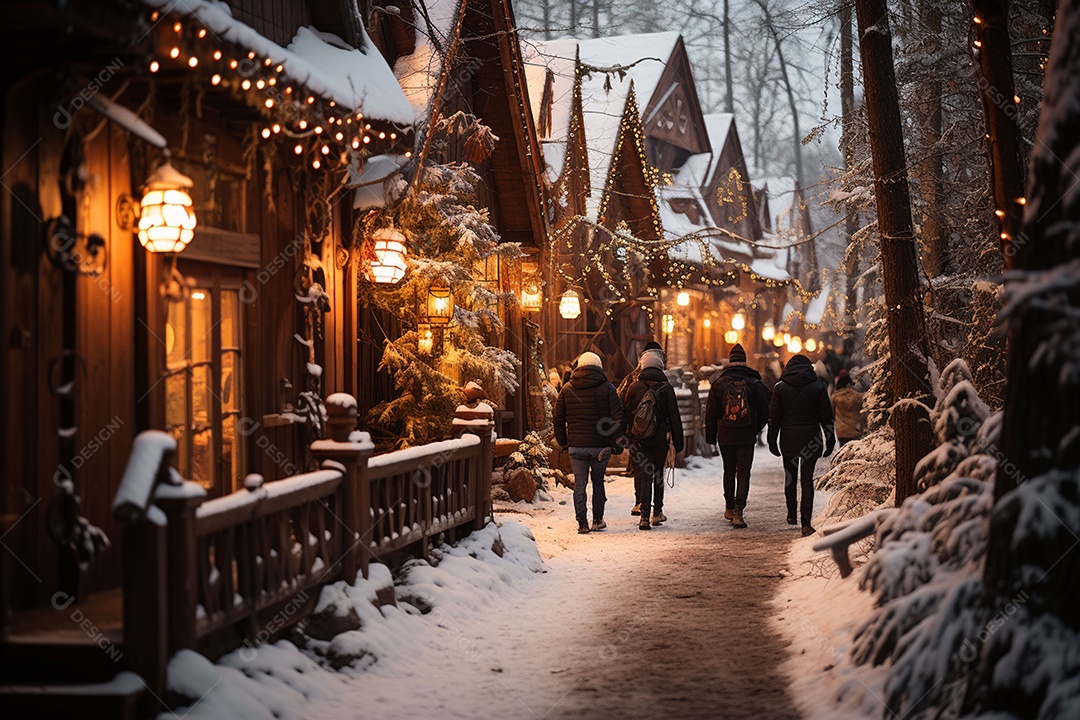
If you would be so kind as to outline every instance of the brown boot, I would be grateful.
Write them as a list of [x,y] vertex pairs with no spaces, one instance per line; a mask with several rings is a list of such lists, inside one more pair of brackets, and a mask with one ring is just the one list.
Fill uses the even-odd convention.
[[743,516],[743,512],[741,508],[736,508],[733,512],[732,524],[734,528],[746,528],[747,524]]

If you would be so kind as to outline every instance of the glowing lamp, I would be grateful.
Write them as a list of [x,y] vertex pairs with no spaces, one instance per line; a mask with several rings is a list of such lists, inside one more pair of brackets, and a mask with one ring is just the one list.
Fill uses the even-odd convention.
[[806,351],[811,352],[815,352],[818,345],[815,339],[809,337],[805,342],[805,347]]
[[782,336],[782,340],[784,345],[789,345],[792,337],[789,332],[784,332]]
[[690,302],[690,296],[689,292],[685,291],[680,291],[677,295],[676,301],[678,305],[684,307],[689,306]]
[[707,329],[711,328],[712,323],[710,318],[706,317],[703,321],[703,327]]
[[739,339],[739,335],[738,331],[734,330],[730,330],[725,332],[725,342],[730,345],[738,343]]
[[432,328],[429,324],[422,324],[418,326],[417,335],[418,338],[417,345],[418,352],[423,355],[431,355],[434,347],[434,340]]
[[661,324],[663,333],[670,336],[674,330],[674,316],[666,313],[662,318]]
[[196,222],[190,190],[194,184],[192,180],[175,169],[167,160],[147,178],[141,199],[137,234],[141,245],[151,252],[162,252],[179,253],[191,242]]
[[765,322],[761,332],[762,339],[767,342],[774,340],[776,334],[775,327],[771,320]]
[[450,323],[454,312],[454,299],[449,286],[438,284],[440,285],[432,285],[428,292],[427,301],[427,322],[432,325],[446,325]]
[[733,315],[731,325],[733,330],[740,331],[744,329],[746,325],[746,320],[745,311],[740,310]]
[[801,352],[803,348],[801,339],[797,336],[792,336],[788,344],[788,348],[791,353],[796,354]]
[[532,279],[523,284],[521,292],[521,303],[523,311],[532,312],[538,312],[541,310],[543,298],[542,291],[538,280]]
[[382,284],[396,284],[403,278],[406,268],[407,251],[404,234],[393,228],[382,228],[375,231],[372,236],[374,257],[371,261],[368,270],[368,276],[371,281]]
[[571,320],[577,318],[581,313],[580,295],[575,291],[571,289],[564,292],[560,298],[559,309],[560,315],[565,319]]
[[775,335],[772,341],[774,346],[778,348],[785,345],[782,335]]

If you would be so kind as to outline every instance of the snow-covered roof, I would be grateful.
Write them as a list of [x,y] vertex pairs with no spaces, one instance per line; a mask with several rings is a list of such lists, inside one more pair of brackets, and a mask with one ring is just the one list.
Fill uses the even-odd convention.
[[386,201],[385,180],[399,170],[407,160],[403,155],[386,155],[370,156],[361,167],[358,162],[350,166],[350,185],[355,187],[354,195],[353,208],[359,210],[365,210],[384,207]]
[[712,150],[706,176],[703,182],[707,182],[715,172],[728,137],[734,126],[734,115],[729,113],[713,113],[704,115],[705,126]]
[[582,76],[581,85],[585,143],[588,154],[591,194],[586,203],[586,214],[596,215],[605,188],[620,128],[632,90],[639,118],[653,96],[681,35],[674,31],[582,40],[570,38],[539,42],[525,48],[526,75],[535,118],[539,124],[540,103],[549,70],[553,73],[551,130],[548,137],[556,141],[566,141],[573,104],[576,56],[585,69],[620,67],[622,72],[603,73],[597,70]]
[[459,18],[460,0],[423,0],[431,26],[424,22],[417,22],[415,28],[415,48],[413,52],[398,59],[393,67],[393,73],[412,108],[414,118],[418,122],[427,118],[442,71],[442,56],[435,46],[441,47],[443,52],[448,51],[455,24]]
[[406,125],[412,125],[413,115],[410,105],[386,62],[365,33],[363,37],[364,51],[353,48],[336,36],[307,27],[299,28],[288,48],[284,48],[233,17],[227,4],[210,0],[142,0],[147,6],[165,13],[175,12],[186,17],[194,17],[221,42],[235,44],[281,65],[283,75],[304,86],[312,93],[333,101],[347,110],[364,113],[368,118]]

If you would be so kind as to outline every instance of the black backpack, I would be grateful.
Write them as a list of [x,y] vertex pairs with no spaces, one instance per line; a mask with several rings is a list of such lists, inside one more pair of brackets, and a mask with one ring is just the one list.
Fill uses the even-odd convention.
[[648,440],[654,437],[663,426],[663,421],[659,408],[659,399],[655,385],[647,384],[645,392],[638,404],[627,430],[627,434],[630,439],[636,441]]
[[743,427],[750,426],[753,421],[753,415],[751,407],[751,389],[749,381],[745,379],[739,379],[731,382],[728,386],[724,398],[720,420],[720,425],[727,427]]

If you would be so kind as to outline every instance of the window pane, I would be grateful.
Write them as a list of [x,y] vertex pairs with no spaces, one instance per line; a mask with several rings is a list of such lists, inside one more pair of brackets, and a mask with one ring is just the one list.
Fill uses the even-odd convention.
[[180,367],[187,361],[188,353],[188,343],[187,302],[167,302],[167,319],[164,338],[166,354],[166,361],[168,369],[174,369]]
[[212,333],[214,325],[212,319],[212,291],[208,289],[197,288],[192,291],[190,303],[191,309],[191,350],[189,357],[192,362],[202,362],[209,361],[212,344]]
[[210,489],[215,488],[216,476],[214,458],[214,429],[212,423],[212,407],[216,400],[212,391],[210,365],[200,365],[192,369],[192,427],[191,431],[192,453],[192,462],[191,479]]
[[190,477],[191,469],[188,463],[188,434],[187,419],[188,400],[186,386],[187,372],[182,370],[165,377],[165,415],[166,431],[176,440],[178,448],[177,459],[177,469],[184,478]]

